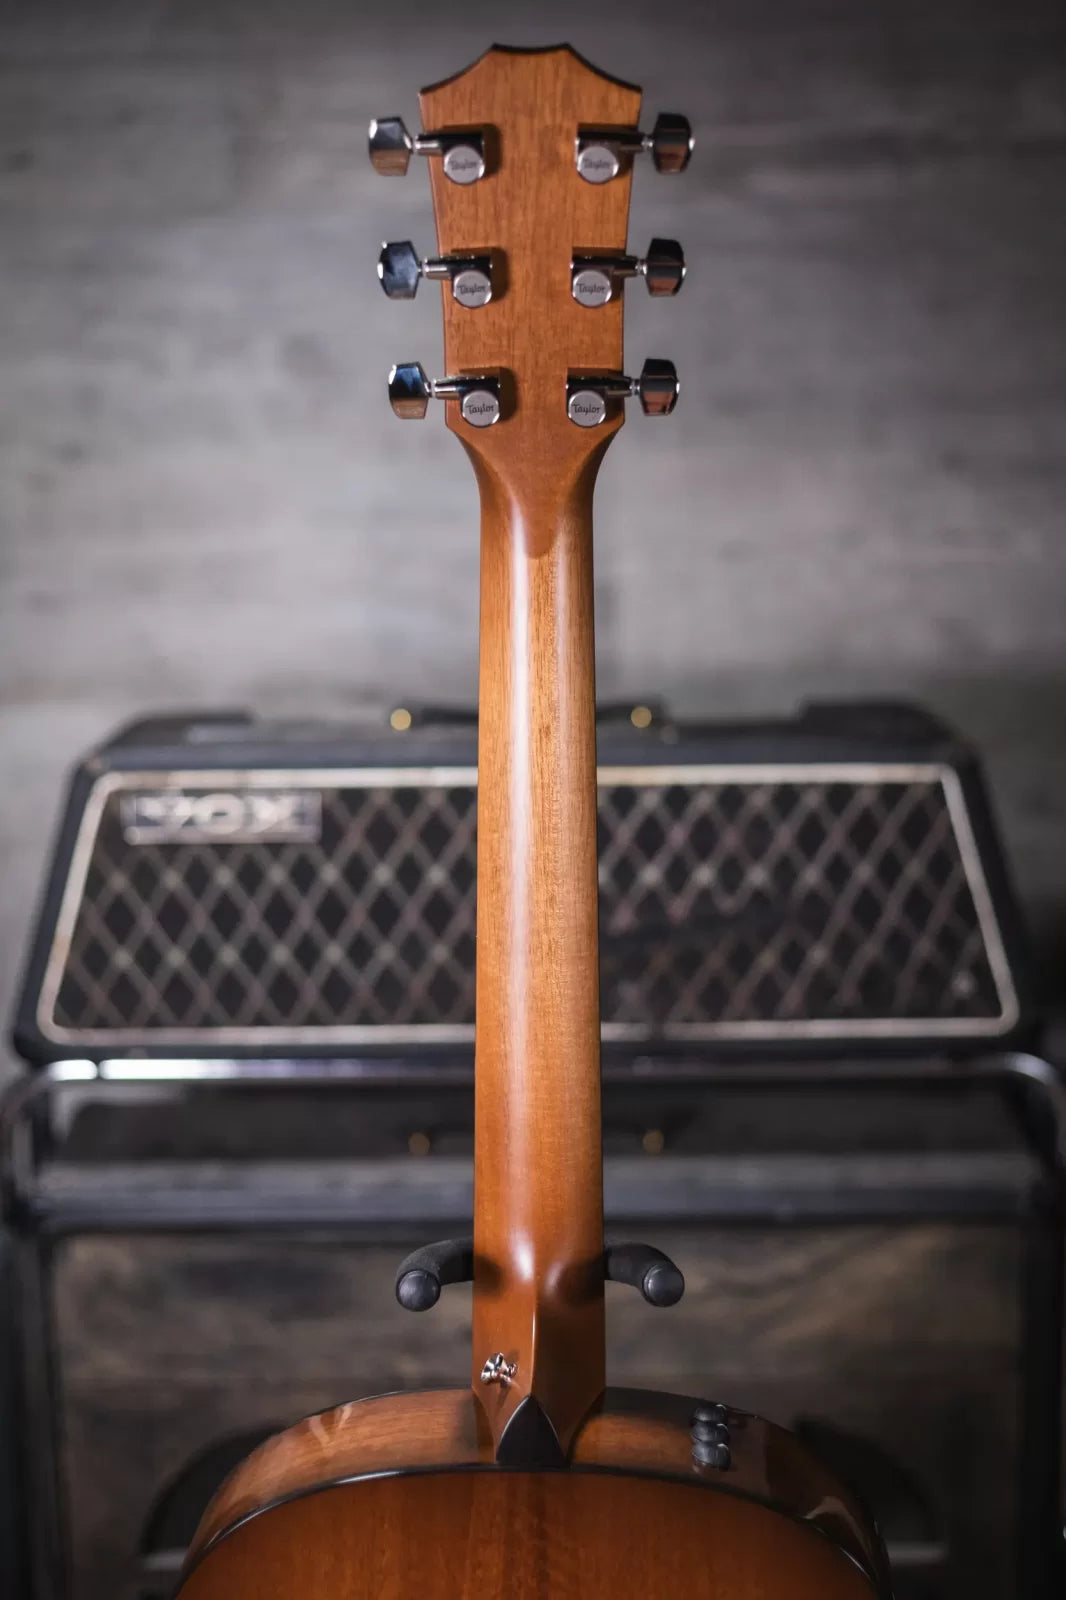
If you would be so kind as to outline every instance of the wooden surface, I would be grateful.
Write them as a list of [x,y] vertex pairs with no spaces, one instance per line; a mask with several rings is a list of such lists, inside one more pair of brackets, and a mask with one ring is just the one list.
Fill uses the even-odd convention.
[[591,482],[589,475],[538,495],[533,520],[511,519],[492,479],[483,476],[481,715],[479,728],[477,961],[474,1214],[475,1272],[472,1371],[476,1382],[486,1359],[498,1350],[517,1366],[513,1381],[481,1393],[497,1437],[522,1397],[534,1394],[563,1445],[604,1384],[604,1321],[601,1116],[600,1112]]
[[[467,312],[443,292],[447,371],[503,370],[514,402],[496,427],[474,430],[450,403],[448,420],[474,461],[481,498],[481,586],[475,1163],[475,1271],[472,1376],[497,1441],[520,1402],[534,1396],[564,1447],[604,1384],[595,768],[592,495],[598,461],[621,420],[621,406],[600,429],[580,429],[566,417],[566,372],[621,367],[621,300],[594,312],[578,307],[569,293],[569,262],[574,249],[624,249],[630,176],[597,187],[583,181],[573,165],[578,124],[636,125],[640,92],[602,76],[565,48],[537,52],[490,50],[472,68],[422,93],[421,110],[426,129],[473,126],[492,129],[499,156],[483,181],[460,188],[430,162],[440,251],[495,248],[506,261],[506,290],[481,311]],[[516,1368],[509,1385],[481,1386],[481,1367],[497,1352]]]
[[[711,1497],[722,1493],[756,1502],[775,1514],[818,1531],[866,1573],[871,1590],[885,1583],[878,1538],[848,1491],[792,1434],[740,1411],[730,1413],[732,1459],[727,1473],[693,1461],[690,1425],[698,1397],[609,1388],[576,1437],[572,1457],[575,1472],[653,1474],[685,1487],[698,1483]],[[492,1440],[481,1409],[468,1389],[380,1396],[310,1417],[266,1441],[238,1467],[216,1495],[199,1528],[186,1565],[191,1574],[251,1516],[272,1514],[272,1508],[294,1497],[321,1492],[342,1481],[394,1472],[450,1472],[466,1468],[492,1471]]]
[[444,1462],[455,1468],[490,1465],[493,1459],[492,1441],[482,1413],[468,1388],[380,1396],[357,1400],[311,1416],[266,1440],[234,1471],[206,1511],[189,1558],[191,1565],[220,1537],[245,1518],[278,1501],[346,1478],[367,1477],[400,1469],[418,1471],[439,1468]]
[[[420,102],[424,128],[487,127],[499,152],[484,179],[464,187],[448,181],[438,160],[427,163],[440,253],[498,251],[505,266],[503,292],[475,313],[458,306],[446,284],[441,287],[446,367],[449,373],[503,369],[514,381],[514,413],[492,429],[474,430],[460,420],[456,403],[448,404],[448,424],[477,456],[493,464],[515,492],[530,493],[545,476],[569,475],[594,452],[597,439],[616,430],[620,416],[597,429],[581,430],[566,418],[565,385],[567,371],[619,370],[622,366],[624,295],[593,311],[576,304],[569,289],[572,253],[608,253],[626,250],[631,178],[629,169],[605,184],[589,184],[575,171],[574,142],[579,125],[637,126],[642,102],[639,89],[605,75],[566,47],[533,51],[490,49],[466,70],[423,91]],[[685,189],[672,191],[680,202]]]
[[390,1478],[346,1485],[288,1503],[245,1524],[211,1551],[182,1590],[183,1600],[432,1600],[638,1600],[682,1594],[703,1600],[869,1600],[870,1587],[855,1567],[827,1539],[763,1508],[726,1494],[651,1480],[559,1473],[533,1474],[493,1471]]

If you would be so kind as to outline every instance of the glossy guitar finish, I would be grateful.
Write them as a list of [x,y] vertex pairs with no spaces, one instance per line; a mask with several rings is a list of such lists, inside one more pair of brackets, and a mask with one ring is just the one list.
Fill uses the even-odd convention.
[[572,249],[585,241],[620,251],[625,248],[630,177],[590,186],[574,170],[576,123],[636,124],[640,93],[594,72],[571,51],[517,52],[493,50],[460,76],[423,93],[420,106],[426,127],[486,124],[499,130],[499,173],[459,191],[434,163],[430,178],[442,254],[492,241],[507,263],[507,291],[476,315],[444,300],[445,361],[449,372],[504,366],[513,387],[513,416],[490,430],[469,429],[451,406],[449,422],[471,454],[482,495],[479,746],[474,1319],[472,1371],[476,1386],[485,1361],[499,1351],[517,1368],[511,1383],[481,1389],[497,1440],[524,1399],[534,1395],[563,1449],[605,1383],[597,902],[592,497],[598,463],[622,420],[621,409],[593,436],[569,422],[563,401],[566,370],[617,369],[622,362],[622,299],[591,312],[575,303],[569,287]]
[[[790,1435],[758,1419],[719,1409],[692,1435],[697,1399],[605,1389],[604,1278],[600,1112],[592,526],[592,486],[606,447],[622,423],[622,294],[590,309],[570,293],[574,255],[619,256],[626,250],[631,155],[609,181],[584,181],[574,162],[579,128],[630,153],[638,149],[639,91],[601,74],[565,47],[543,51],[491,50],[465,72],[421,95],[429,163],[440,256],[493,260],[492,300],[473,310],[442,285],[448,396],[472,378],[498,385],[500,422],[477,427],[449,397],[446,420],[472,457],[482,500],[473,1347],[471,1389],[365,1400],[309,1419],[266,1443],[230,1478],[208,1510],[186,1566],[181,1600],[395,1600],[689,1596],[718,1600],[864,1600],[890,1593],[879,1539],[850,1497]],[[568,387],[577,380],[603,383],[603,422],[578,425],[568,414]],[[471,182],[471,141],[459,151],[463,181],[449,179],[441,151],[470,130],[480,178]],[[383,171],[405,170],[403,125],[391,118]],[[418,367],[405,364],[417,387],[393,396],[399,415],[426,411]],[[670,118],[672,171],[686,159],[682,119]],[[652,411],[672,408],[668,384]],[[453,1245],[440,1258],[470,1259]]]
[[608,1389],[577,1435],[568,1469],[535,1473],[498,1469],[481,1410],[469,1390],[377,1397],[313,1417],[266,1442],[234,1473],[209,1510],[190,1556],[184,1600],[243,1600],[243,1596],[343,1600],[402,1597],[521,1597],[690,1595],[715,1600],[779,1596],[794,1600],[863,1600],[885,1582],[879,1546],[838,1485],[790,1434],[757,1418],[729,1413],[733,1461],[727,1474],[694,1463],[688,1423],[697,1401],[686,1397]]

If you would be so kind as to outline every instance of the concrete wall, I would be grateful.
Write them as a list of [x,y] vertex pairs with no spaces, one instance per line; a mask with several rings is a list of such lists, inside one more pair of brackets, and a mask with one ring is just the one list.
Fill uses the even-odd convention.
[[654,426],[635,416],[608,458],[597,499],[600,683],[605,696],[663,694],[681,711],[784,710],[806,695],[916,694],[956,720],[986,748],[1015,864],[1051,971],[1066,895],[1066,646],[1066,319],[1066,23],[1060,5],[802,0],[503,6],[260,0],[37,0],[0,20],[0,511],[3,575],[0,657],[0,1003],[13,986],[64,768],[116,721],[153,708],[246,704],[264,711],[334,713],[411,696],[470,700],[476,685],[476,498],[467,462],[437,418],[404,428],[388,412],[382,374],[397,356],[440,367],[439,309],[432,291],[407,306],[383,301],[373,263],[383,236],[434,242],[425,171],[384,184],[364,159],[368,116],[400,111],[416,126],[416,88],[463,65],[490,41],[548,44],[564,37],[607,69],[645,84],[648,107],[688,110],[701,141],[690,175],[671,183],[642,168],[633,187],[632,242],[676,232],[690,253],[690,282],[673,304],[629,297],[629,356],[676,355],[686,388],[676,417]]

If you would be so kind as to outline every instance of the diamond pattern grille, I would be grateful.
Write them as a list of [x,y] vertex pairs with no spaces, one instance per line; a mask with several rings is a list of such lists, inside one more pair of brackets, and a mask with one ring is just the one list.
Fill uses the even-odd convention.
[[[616,1029],[822,1020],[907,1019],[995,1018],[1001,1006],[967,876],[940,781],[615,782],[600,787],[601,942],[604,1022]],[[322,834],[319,843],[126,843],[116,793],[104,808],[56,997],[53,1022],[64,1029],[162,1035],[177,1030],[257,1031],[355,1027],[410,1028],[472,1024],[474,1011],[475,787],[349,787],[322,789]]]

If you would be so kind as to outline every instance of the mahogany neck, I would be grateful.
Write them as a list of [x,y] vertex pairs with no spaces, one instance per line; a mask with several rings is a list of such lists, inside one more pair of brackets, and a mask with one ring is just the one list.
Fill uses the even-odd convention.
[[[503,416],[499,426],[473,427],[450,400],[447,421],[472,458],[481,490],[482,516],[473,1386],[502,1459],[527,1422],[564,1451],[605,1384],[599,1045],[592,533],[591,494],[600,458],[622,421],[621,403],[596,429],[575,426],[566,412],[567,375],[623,371],[623,303],[620,294],[593,311],[574,300],[571,275],[574,251],[625,253],[631,174],[627,165],[609,183],[586,182],[574,166],[577,129],[638,128],[641,91],[599,72],[567,46],[528,51],[495,47],[464,72],[422,91],[420,104],[424,130],[483,130],[486,173],[472,184],[450,182],[441,159],[428,160],[440,255],[493,253],[500,274],[490,302],[471,312],[443,286],[444,374],[498,376]],[[482,1367],[496,1356],[507,1375],[505,1382],[482,1383]]]
[[[586,462],[574,479],[531,485],[521,505],[486,464],[475,460],[482,495],[478,844],[478,880],[473,1381],[497,1443],[522,1400],[533,1396],[563,1448],[604,1387],[604,1329],[601,1118],[600,1107],[592,490],[598,457]],[[482,1365],[498,1353],[515,1373],[494,1385],[481,1382]]]

